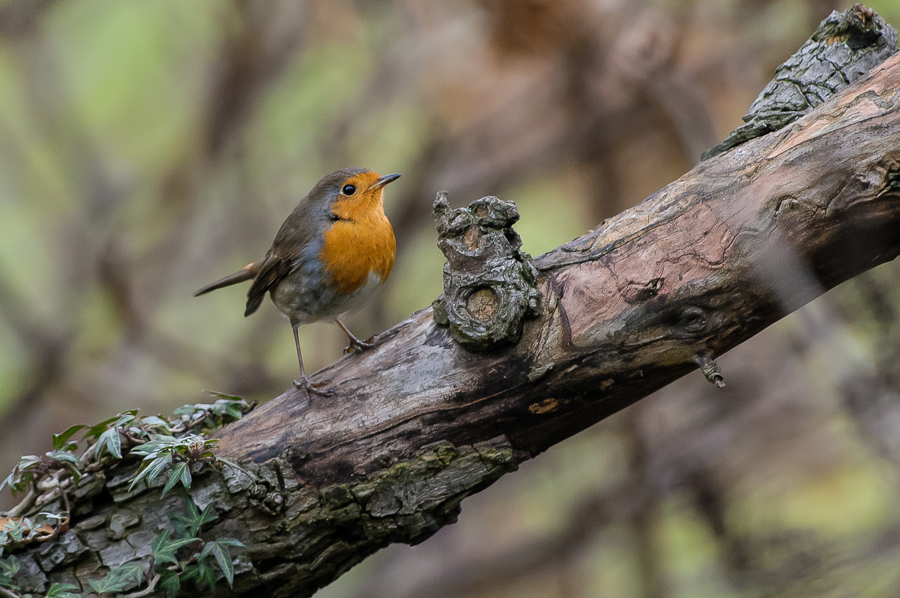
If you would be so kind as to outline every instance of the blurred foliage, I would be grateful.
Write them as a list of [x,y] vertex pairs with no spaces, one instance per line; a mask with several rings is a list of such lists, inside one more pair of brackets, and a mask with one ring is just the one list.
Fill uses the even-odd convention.
[[[0,471],[9,470],[21,454],[44,453],[52,432],[134,408],[167,413],[209,387],[263,401],[282,392],[296,372],[289,326],[270,305],[248,320],[241,317],[246,286],[192,299],[190,292],[262,255],[289,210],[324,173],[350,165],[403,174],[385,198],[400,248],[394,273],[378,299],[350,323],[365,338],[428,305],[441,290],[441,260],[429,214],[436,190],[447,189],[455,206],[489,194],[518,202],[525,250],[537,255],[571,239],[677,178],[735,125],[778,65],[799,47],[829,10],[848,7],[821,0],[648,0],[626,4],[603,0],[244,0],[218,1],[0,0]],[[889,264],[830,293],[720,360],[729,386],[719,392],[695,374],[554,449],[465,503],[460,522],[417,548],[391,547],[320,593],[324,596],[625,596],[880,596],[900,593],[900,512],[896,477],[900,460],[900,288],[895,265]],[[316,323],[300,330],[310,372],[339,357],[344,338],[334,326]],[[900,1],[872,4],[889,23],[900,25]]]

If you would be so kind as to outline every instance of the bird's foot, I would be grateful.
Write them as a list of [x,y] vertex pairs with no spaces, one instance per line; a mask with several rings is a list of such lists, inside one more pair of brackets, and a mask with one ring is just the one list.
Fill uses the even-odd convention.
[[295,380],[294,383],[295,388],[306,392],[308,399],[312,393],[313,394],[324,397],[331,396],[335,394],[333,390],[327,389],[320,389],[319,387],[324,385],[327,382],[313,383],[305,376],[302,376],[300,381]]
[[350,338],[347,346],[344,350],[344,354],[348,354],[357,351],[363,351],[375,349],[376,345],[372,342],[374,339],[374,335],[365,341],[363,341],[355,337]]

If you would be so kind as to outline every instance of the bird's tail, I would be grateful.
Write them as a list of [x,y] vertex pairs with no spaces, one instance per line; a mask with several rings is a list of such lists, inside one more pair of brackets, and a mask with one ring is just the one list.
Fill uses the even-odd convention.
[[257,275],[259,268],[258,264],[254,262],[249,264],[236,273],[229,275],[194,292],[193,296],[199,296],[218,289],[253,279]]

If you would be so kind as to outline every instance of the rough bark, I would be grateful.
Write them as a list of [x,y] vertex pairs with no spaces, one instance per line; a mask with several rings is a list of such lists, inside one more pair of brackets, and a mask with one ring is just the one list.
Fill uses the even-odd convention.
[[[255,477],[209,475],[199,478],[189,493],[199,507],[214,503],[217,516],[204,537],[230,536],[243,541],[233,590],[220,583],[216,596],[307,596],[391,541],[417,543],[456,518],[462,500],[546,449],[702,365],[710,380],[722,382],[712,360],[828,289],[900,254],[900,56],[895,55],[850,87],[793,124],[707,160],[636,207],[602,223],[596,230],[534,260],[539,315],[524,321],[521,339],[513,346],[477,353],[460,348],[426,308],[376,338],[378,350],[345,357],[311,378],[335,390],[335,397],[308,400],[292,389],[220,432],[222,455],[244,462]],[[22,554],[24,590],[42,591],[49,580],[82,582],[130,560],[147,558],[150,539],[168,524],[166,514],[186,508],[184,497],[158,498],[163,479],[128,491],[128,470],[90,478],[74,496],[73,528],[58,539]]]

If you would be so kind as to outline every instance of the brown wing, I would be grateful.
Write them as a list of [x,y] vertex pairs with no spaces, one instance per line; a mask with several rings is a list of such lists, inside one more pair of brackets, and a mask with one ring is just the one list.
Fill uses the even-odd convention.
[[261,263],[259,273],[253,281],[249,290],[245,311],[245,317],[254,313],[259,307],[267,292],[274,288],[287,276],[291,273],[293,260],[289,261],[279,257],[270,250]]
[[[322,219],[327,212],[320,215],[315,211],[322,211],[319,204],[324,203],[310,201],[310,195],[301,200],[282,225],[275,237],[272,247],[260,263],[259,270],[249,289],[245,312],[245,316],[249,316],[258,309],[266,293],[278,286],[282,280],[293,272],[302,249],[313,240],[317,232],[317,221]],[[330,211],[330,204],[326,203],[323,209]]]

